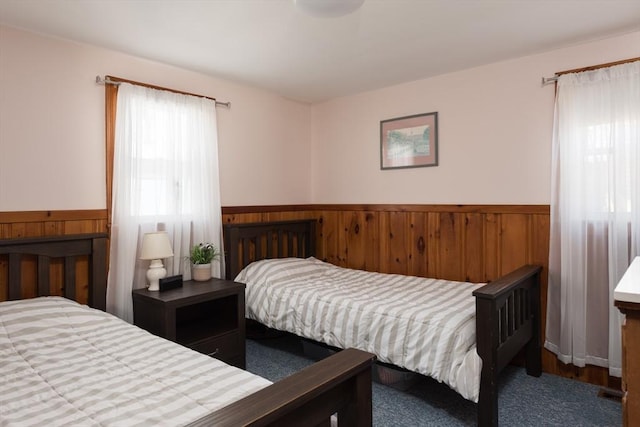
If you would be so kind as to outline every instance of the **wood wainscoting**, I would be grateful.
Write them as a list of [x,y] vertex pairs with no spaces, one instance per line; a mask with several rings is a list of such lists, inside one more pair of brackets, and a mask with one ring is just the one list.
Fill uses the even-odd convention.
[[0,212],[0,239],[7,239],[29,237],[36,237],[92,233],[107,233],[107,212],[105,208],[98,210],[41,211]]
[[318,218],[318,257],[328,262],[344,267],[374,271],[477,282],[491,281],[526,263],[547,266],[548,258],[549,207],[545,206],[377,205],[312,205],[304,207],[297,206],[288,211],[260,210],[260,207],[246,207],[223,208],[223,222],[229,223]]
[[[332,263],[349,268],[478,282],[490,281],[526,263],[542,265],[542,334],[546,317],[547,275],[550,215],[548,205],[294,205],[222,207],[223,222],[235,223],[314,218],[318,220],[317,257]],[[108,232],[107,210],[91,210],[0,212],[0,239]],[[591,366],[580,368],[560,363],[552,353],[543,349],[543,368],[545,372],[559,375],[613,388],[620,389],[620,380],[608,376],[607,369]],[[0,295],[6,295],[6,260],[0,257]],[[36,276],[25,271],[23,275],[25,279]]]
[[[261,206],[223,207],[223,222],[238,223],[317,218],[317,255],[320,259],[344,267],[389,273],[396,273],[463,281],[484,282],[493,280],[524,264],[537,264],[543,266],[541,294],[542,300],[542,335],[545,330],[548,268],[550,213],[548,205],[295,205],[291,206]],[[549,350],[543,349],[543,371],[550,373],[620,390],[620,380],[609,376],[607,370],[596,366],[582,368],[562,364]]]

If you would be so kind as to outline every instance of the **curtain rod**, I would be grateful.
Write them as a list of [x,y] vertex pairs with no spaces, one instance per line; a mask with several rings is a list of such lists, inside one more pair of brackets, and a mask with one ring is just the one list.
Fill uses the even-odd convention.
[[[216,106],[222,106],[227,108],[231,108],[231,102],[222,102],[218,101],[214,98],[184,92],[170,89],[163,88],[156,86],[144,84],[126,80],[122,80],[129,83],[153,88],[161,90],[166,90],[171,92],[178,93],[206,98],[214,101]],[[109,76],[105,76],[105,78],[101,78],[100,76],[96,76],[96,83],[102,85],[107,84],[116,85],[116,86],[120,85],[121,81],[117,81],[111,80]]]
[[580,72],[591,71],[623,64],[635,62],[640,60],[640,57],[631,58],[602,64],[586,67],[562,71],[555,73],[555,77],[550,77],[548,78],[542,77],[542,86],[555,83],[561,75],[572,73],[576,73]]

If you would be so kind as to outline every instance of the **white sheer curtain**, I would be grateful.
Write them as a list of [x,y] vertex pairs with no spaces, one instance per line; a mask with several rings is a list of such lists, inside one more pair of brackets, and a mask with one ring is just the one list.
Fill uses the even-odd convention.
[[[132,321],[132,289],[146,286],[145,274],[149,261],[138,260],[143,233],[161,230],[167,231],[172,242],[174,257],[164,261],[168,275],[182,274],[185,280],[190,278],[189,262],[184,260],[193,244],[209,242],[222,249],[221,214],[219,187],[216,113],[214,100],[122,83],[118,90],[115,132],[110,260],[107,293],[107,310],[128,322]],[[223,260],[213,264],[213,275],[220,278]]]
[[592,71],[562,75],[558,78],[552,159],[552,187],[548,304],[545,347],[556,354],[561,361],[582,367],[586,364],[608,367],[611,375],[621,376],[621,353],[620,328],[622,316],[613,304],[613,290],[633,258],[640,254],[640,61]]

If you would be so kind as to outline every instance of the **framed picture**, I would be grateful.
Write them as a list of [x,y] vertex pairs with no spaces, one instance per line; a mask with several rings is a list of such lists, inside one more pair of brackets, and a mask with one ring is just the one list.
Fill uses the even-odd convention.
[[380,149],[381,169],[389,169],[434,166],[438,166],[438,121],[437,112],[427,113],[384,120],[380,122]]

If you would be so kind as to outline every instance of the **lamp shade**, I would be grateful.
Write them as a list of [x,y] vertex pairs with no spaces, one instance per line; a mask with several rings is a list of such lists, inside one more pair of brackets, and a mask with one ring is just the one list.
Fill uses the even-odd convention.
[[174,255],[171,246],[167,232],[154,232],[152,233],[146,233],[143,237],[140,259],[145,260],[165,259]]

